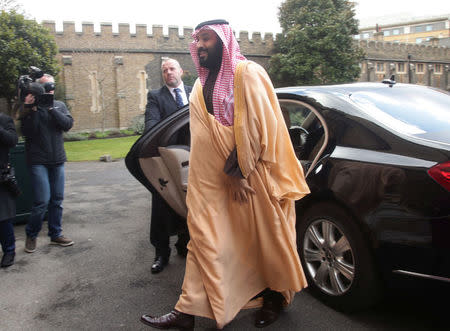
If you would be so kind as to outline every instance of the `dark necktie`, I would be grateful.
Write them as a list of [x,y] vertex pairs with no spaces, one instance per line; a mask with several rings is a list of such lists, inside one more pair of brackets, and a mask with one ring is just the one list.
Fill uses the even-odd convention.
[[179,108],[183,107],[184,105],[181,95],[181,90],[179,88],[175,88],[174,90],[176,98],[175,99],[178,109]]

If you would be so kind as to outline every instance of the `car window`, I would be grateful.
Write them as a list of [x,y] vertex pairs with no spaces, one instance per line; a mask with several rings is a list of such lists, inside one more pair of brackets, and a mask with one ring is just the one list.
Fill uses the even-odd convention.
[[343,123],[337,123],[340,127],[340,142],[339,140],[341,146],[358,148],[362,147],[366,149],[377,150],[386,150],[390,148],[389,144],[385,141],[385,137],[381,137],[370,130],[366,127],[355,121]]
[[281,109],[288,129],[294,126],[302,126],[302,125],[307,117],[311,112],[307,107],[301,104],[288,101],[280,101]]
[[168,138],[167,145],[181,145],[190,146],[190,130],[189,123],[182,126],[182,127],[171,133],[170,137]]
[[310,168],[312,169],[314,165],[318,160],[326,145],[328,138],[326,127],[322,118],[315,108],[305,103],[294,100],[279,100],[283,114],[297,158],[300,160],[307,175]]

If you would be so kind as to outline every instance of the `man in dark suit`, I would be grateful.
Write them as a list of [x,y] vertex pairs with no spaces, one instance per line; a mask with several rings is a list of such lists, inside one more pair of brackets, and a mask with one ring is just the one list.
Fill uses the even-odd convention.
[[147,131],[156,124],[188,103],[189,95],[193,87],[189,86],[184,86],[183,82],[181,78],[183,71],[177,60],[168,58],[163,60],[161,68],[165,85],[158,89],[150,91],[147,96],[148,101],[146,106],[145,117],[145,131]]
[[[189,240],[189,234],[187,228],[186,221],[180,216],[176,214],[173,210],[157,192],[152,192],[152,209],[150,233],[150,242],[155,248],[156,252],[154,264],[152,266],[152,273],[158,273],[162,271],[169,261],[170,254],[169,239],[171,234],[178,233],[178,240],[175,246],[179,255],[185,257],[187,253],[186,245]],[[188,100],[192,87],[184,85],[181,78],[183,71],[179,63],[173,59],[167,58],[162,61],[161,69],[165,85],[159,89],[150,91],[147,96],[148,100],[146,107],[145,118],[145,131],[147,131],[156,124],[165,118],[178,110],[188,103]]]

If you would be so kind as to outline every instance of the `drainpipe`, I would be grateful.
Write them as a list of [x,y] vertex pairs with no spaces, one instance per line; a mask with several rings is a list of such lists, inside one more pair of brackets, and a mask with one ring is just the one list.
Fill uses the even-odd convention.
[[410,60],[411,62],[411,54],[408,54],[407,58],[407,62],[408,76],[408,83],[412,84],[410,83],[412,83],[411,75],[411,71],[412,71]]
[[449,80],[448,78],[450,69],[449,65],[445,65],[444,68],[445,77],[444,80],[445,84],[444,86],[445,90],[450,91]]
[[427,69],[427,84],[428,86],[432,86],[432,79],[431,79],[434,69],[433,65],[431,64],[430,63],[427,67],[428,71]]

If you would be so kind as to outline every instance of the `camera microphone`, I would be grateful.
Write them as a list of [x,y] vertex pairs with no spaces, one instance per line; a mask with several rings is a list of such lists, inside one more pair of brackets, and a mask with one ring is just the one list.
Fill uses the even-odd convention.
[[45,88],[45,93],[48,93],[55,90],[55,83],[53,82],[47,82],[43,84],[44,90]]

